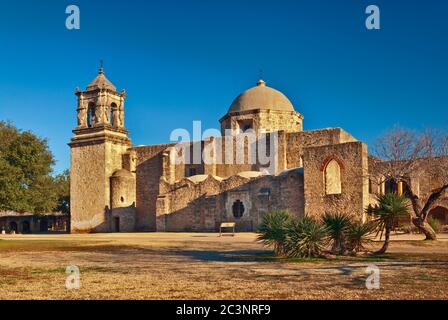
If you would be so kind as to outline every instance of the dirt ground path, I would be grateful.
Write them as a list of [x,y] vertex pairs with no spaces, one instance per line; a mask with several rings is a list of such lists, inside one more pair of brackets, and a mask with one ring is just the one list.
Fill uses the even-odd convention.
[[[448,236],[442,234],[438,242],[424,242],[421,235],[394,235],[389,254],[383,257],[347,257],[328,260],[286,260],[273,257],[272,252],[256,242],[256,235],[252,233],[239,233],[234,237],[228,236],[220,237],[216,234],[188,233],[121,233],[116,234],[60,235],[4,235],[0,237],[0,299],[233,299],[448,299]],[[381,272],[381,288],[377,290],[366,290],[365,282],[368,275],[366,268],[371,265],[378,266]],[[66,266],[79,266],[81,286],[78,290],[66,290],[65,283],[67,277]],[[373,247],[378,247],[382,244],[378,242]]]

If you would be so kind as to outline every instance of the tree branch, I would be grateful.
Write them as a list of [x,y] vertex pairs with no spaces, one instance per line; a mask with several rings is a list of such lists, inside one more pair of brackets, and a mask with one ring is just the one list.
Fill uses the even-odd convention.
[[432,192],[432,193],[429,197],[420,213],[420,218],[424,220],[427,216],[434,203],[441,197],[444,192],[444,191],[448,189],[448,184],[446,184],[441,187]]

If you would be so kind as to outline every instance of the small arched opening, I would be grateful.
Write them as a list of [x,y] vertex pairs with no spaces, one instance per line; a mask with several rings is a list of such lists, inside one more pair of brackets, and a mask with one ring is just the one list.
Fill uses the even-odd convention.
[[17,233],[18,231],[18,226],[16,222],[15,221],[11,221],[9,224],[9,231],[12,232]]
[[448,209],[444,207],[440,206],[438,206],[436,207],[430,211],[429,216],[430,217],[439,221],[440,223],[445,225],[448,224]]
[[114,232],[120,232],[120,218],[118,217],[114,217]]
[[95,120],[94,122],[95,116],[95,104],[92,102],[91,101],[88,105],[87,114],[87,126],[89,127],[93,127]]
[[112,103],[110,107],[110,123],[112,126],[113,127],[118,127],[119,125],[119,120],[118,107],[116,103]]
[[241,218],[243,215],[245,210],[244,205],[241,200],[236,200],[233,204],[232,206],[232,210],[233,216],[237,219]]

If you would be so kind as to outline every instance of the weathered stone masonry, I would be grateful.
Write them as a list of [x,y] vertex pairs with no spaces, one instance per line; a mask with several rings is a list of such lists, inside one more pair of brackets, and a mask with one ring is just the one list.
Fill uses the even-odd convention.
[[[186,150],[191,151],[197,147],[202,151],[211,150],[211,163],[176,163],[177,156],[185,158],[187,154],[180,155],[174,143],[133,147],[124,124],[124,111],[125,91],[118,92],[114,85],[107,79],[102,69],[85,91],[77,90],[78,104],[78,123],[71,141],[71,232],[183,231],[217,231],[221,222],[235,221],[238,231],[253,231],[259,226],[264,215],[273,209],[285,209],[297,216],[312,216],[317,218],[326,212],[340,212],[348,214],[359,220],[365,219],[364,208],[374,200],[373,193],[381,190],[373,190],[369,176],[369,163],[375,160],[368,155],[367,146],[342,129],[337,128],[303,131],[304,116],[296,111],[288,98],[262,81],[236,98],[225,115],[220,119],[222,136],[203,141],[185,142]],[[237,153],[223,142],[236,141],[242,137],[240,132],[248,130],[258,134],[266,133],[277,136],[276,159],[269,171],[258,157],[255,163],[237,163]],[[254,146],[259,146],[260,139],[244,145],[244,158],[249,159],[249,150]],[[222,163],[217,160],[220,153],[231,161]],[[428,183],[421,179],[421,189],[428,188]]]

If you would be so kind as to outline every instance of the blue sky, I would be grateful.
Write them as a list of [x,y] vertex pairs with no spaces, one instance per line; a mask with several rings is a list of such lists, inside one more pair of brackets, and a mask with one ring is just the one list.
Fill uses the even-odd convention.
[[[84,88],[96,76],[100,59],[104,59],[105,74],[120,89],[125,88],[128,94],[126,109],[126,124],[135,145],[168,142],[171,131],[176,128],[191,129],[193,120],[201,120],[203,128],[219,128],[218,119],[224,115],[235,97],[258,80],[260,67],[264,69],[264,77],[269,85],[285,93],[305,117],[304,126],[306,130],[328,127],[342,127],[359,139],[371,144],[379,134],[396,124],[417,129],[427,127],[448,128],[448,2],[443,0],[422,1],[305,0],[301,1],[197,0],[170,1],[84,1],[36,0],[18,1],[2,0],[0,14],[0,119],[12,121],[16,126],[47,138],[57,161],[55,168],[56,173],[69,167],[69,140],[76,123],[76,87]],[[368,31],[365,27],[365,8],[370,4],[378,5],[381,11],[381,30]],[[78,5],[81,12],[81,29],[69,31],[65,27],[65,7],[70,4]]]

